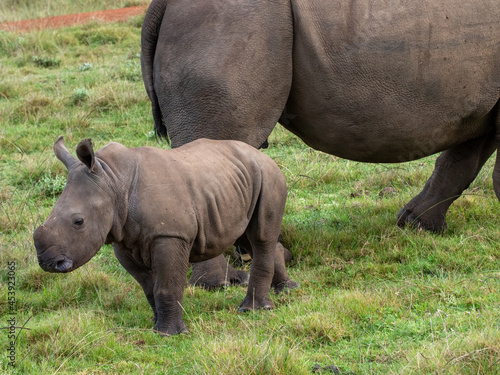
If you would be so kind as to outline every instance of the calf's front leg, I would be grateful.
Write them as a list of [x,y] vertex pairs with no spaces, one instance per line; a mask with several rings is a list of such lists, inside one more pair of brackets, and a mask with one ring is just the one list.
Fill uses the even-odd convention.
[[154,297],[154,278],[153,271],[142,263],[133,258],[131,251],[123,246],[124,245],[114,243],[113,247],[115,255],[118,260],[128,273],[132,275],[136,281],[140,284],[153,311],[153,320],[155,324],[157,321],[157,315]]
[[161,334],[168,335],[178,334],[188,330],[183,320],[182,315],[183,296],[189,263],[189,259],[190,245],[178,238],[160,238],[155,240],[151,248],[151,265],[154,275],[154,302],[156,307],[157,319],[154,329]]

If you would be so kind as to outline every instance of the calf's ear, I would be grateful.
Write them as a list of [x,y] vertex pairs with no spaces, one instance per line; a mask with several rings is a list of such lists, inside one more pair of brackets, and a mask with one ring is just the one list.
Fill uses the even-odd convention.
[[92,143],[90,138],[81,141],[78,145],[76,151],[78,159],[82,162],[88,167],[91,172],[95,172],[96,161],[95,158]]
[[68,170],[76,163],[79,161],[73,156],[72,156],[66,148],[64,142],[63,136],[60,136],[55,143],[53,148],[56,156],[65,166]]

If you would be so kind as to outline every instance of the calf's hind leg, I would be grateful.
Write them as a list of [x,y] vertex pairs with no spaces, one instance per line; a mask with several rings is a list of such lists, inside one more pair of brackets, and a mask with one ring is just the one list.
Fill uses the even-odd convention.
[[251,267],[247,293],[245,298],[239,307],[239,311],[243,312],[253,309],[271,309],[275,306],[268,296],[273,278],[274,272],[274,259],[276,243],[276,240],[260,241],[254,240],[250,240],[254,255]]
[[[275,292],[275,293],[279,294],[286,289],[294,289],[300,286],[300,284],[296,282],[291,280],[287,274],[285,264],[287,260],[291,258],[291,254],[289,250],[284,247],[280,242],[277,242],[275,246],[274,257],[274,272],[273,279],[271,285]],[[249,240],[245,234],[235,243],[239,246],[242,246],[253,258],[253,250]]]
[[440,231],[446,227],[445,219],[447,210],[454,200],[456,200],[475,178],[484,164],[492,154],[497,146],[493,133],[483,137],[460,144],[445,151],[437,158],[434,171],[421,192],[415,197],[403,208],[398,212],[398,225],[402,227],[406,224],[433,231]]
[[258,202],[248,226],[240,240],[247,240],[249,244],[248,248],[252,250],[253,256],[247,293],[239,308],[240,312],[252,309],[270,309],[275,306],[269,298],[269,294],[275,273],[283,280],[289,280],[284,267],[283,251],[279,251],[282,257],[277,260],[283,267],[275,268],[276,255],[278,252],[276,247],[280,234],[286,199],[286,185],[283,178],[279,178],[282,174],[271,173],[263,175],[263,180],[267,183],[262,185]]

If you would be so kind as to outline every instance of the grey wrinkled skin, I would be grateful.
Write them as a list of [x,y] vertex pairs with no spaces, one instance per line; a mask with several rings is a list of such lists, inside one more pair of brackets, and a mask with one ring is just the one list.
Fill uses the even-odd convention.
[[[160,134],[169,137],[174,148],[201,137],[216,139],[237,139],[258,147],[264,142],[278,121],[315,149],[355,161],[395,163],[409,161],[440,152],[434,171],[421,192],[402,208],[398,215],[398,225],[410,224],[434,231],[443,230],[448,207],[472,182],[485,162],[497,148],[497,134],[500,123],[500,0],[399,1],[395,0],[338,1],[318,0],[216,0],[210,1],[152,0],[143,24],[141,65],[146,90],[151,100],[156,130]],[[495,193],[500,197],[500,162],[498,157],[493,174]]]
[[293,288],[299,285],[290,280],[285,269],[284,250],[277,246],[287,193],[285,179],[277,165],[268,157],[251,146],[237,141],[217,141],[202,139],[173,150],[163,150],[151,147],[131,149],[117,143],[109,143],[94,154],[91,139],[83,140],[77,147],[77,159],[68,153],[61,136],[54,145],[56,155],[68,169],[67,183],[46,222],[36,229],[33,236],[40,267],[49,272],[69,272],[88,262],[105,243],[113,243],[115,255],[124,268],[139,282],[154,312],[155,330],[163,334],[178,334],[187,329],[182,317],[183,294],[189,263],[204,261],[218,256],[237,242],[245,243],[253,256],[247,294],[240,306],[241,311],[272,308],[273,304],[268,296],[271,286],[278,293],[285,287]]

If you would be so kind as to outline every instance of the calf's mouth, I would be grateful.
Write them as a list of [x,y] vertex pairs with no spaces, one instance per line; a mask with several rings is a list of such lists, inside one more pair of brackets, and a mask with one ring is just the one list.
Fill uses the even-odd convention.
[[57,261],[55,267],[58,271],[63,273],[68,272],[72,269],[73,265],[73,261],[65,256],[63,254],[64,259],[60,260]]
[[67,257],[63,253],[52,258],[46,258],[42,256],[38,256],[38,261],[40,266],[44,271],[51,272],[58,272],[65,273],[71,271],[73,267],[73,261]]

